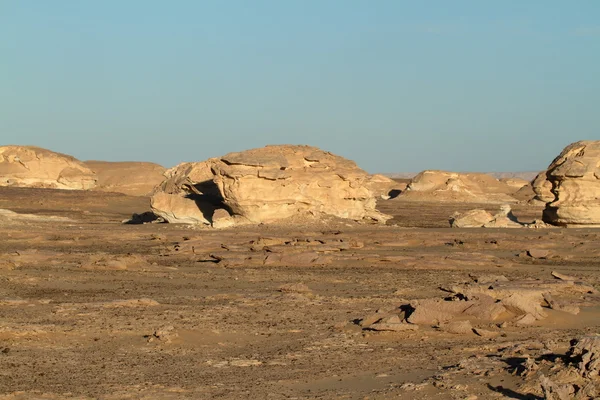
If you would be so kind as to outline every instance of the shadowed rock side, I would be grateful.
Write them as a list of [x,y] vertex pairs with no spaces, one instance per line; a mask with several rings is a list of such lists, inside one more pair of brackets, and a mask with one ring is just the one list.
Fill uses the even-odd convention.
[[0,186],[6,186],[84,190],[93,188],[96,184],[96,177],[94,172],[74,157],[33,146],[0,146]]
[[235,223],[267,223],[295,216],[327,215],[354,220],[369,219],[382,222],[389,218],[375,209],[376,199],[367,173],[356,166],[354,162],[310,146],[278,145],[228,154],[220,158],[216,158],[197,163],[184,163],[165,172],[166,179],[157,189],[152,198],[153,211],[170,222],[210,224],[215,227],[231,225]]
[[401,198],[407,200],[423,201],[470,202],[499,204],[510,203],[517,203],[517,199],[511,196],[521,188],[520,183],[500,181],[490,175],[479,173],[457,173],[444,171],[426,170],[414,177]]
[[164,173],[166,169],[160,165],[148,162],[116,162],[94,161],[87,161],[83,163],[97,174],[97,184],[94,190],[109,192],[115,192],[135,196],[146,196],[152,193],[153,189],[164,180]]
[[600,226],[600,141],[579,141],[566,147],[561,153],[550,165],[546,173],[547,179],[552,185],[553,201],[547,204],[544,213],[544,221],[555,225],[573,227],[580,227]]

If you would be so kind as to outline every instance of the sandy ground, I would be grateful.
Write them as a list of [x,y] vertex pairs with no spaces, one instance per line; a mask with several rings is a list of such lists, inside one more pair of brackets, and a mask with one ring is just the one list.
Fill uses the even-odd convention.
[[[147,198],[95,192],[0,188],[0,207],[40,218],[0,218],[0,399],[100,398],[105,399],[253,398],[258,399],[450,399],[541,399],[535,381],[514,373],[524,358],[565,353],[571,339],[600,331],[600,309],[592,302],[577,315],[547,309],[549,317],[530,326],[485,327],[499,332],[495,337],[447,333],[430,326],[407,332],[376,332],[363,330],[356,322],[379,309],[393,307],[414,299],[444,296],[439,287],[470,281],[476,274],[500,274],[510,279],[550,279],[552,270],[565,273],[600,288],[599,229],[448,229],[447,217],[455,211],[477,207],[472,205],[402,203],[398,198],[381,203],[380,209],[395,216],[388,227],[333,221],[213,230],[166,224],[124,225],[121,220],[150,208]],[[262,242],[272,243],[273,262],[261,264],[253,261],[253,246]],[[524,222],[541,217],[541,208],[516,206],[513,211]],[[547,258],[537,259],[525,254],[532,249],[548,250]],[[302,264],[307,253],[319,256]]]

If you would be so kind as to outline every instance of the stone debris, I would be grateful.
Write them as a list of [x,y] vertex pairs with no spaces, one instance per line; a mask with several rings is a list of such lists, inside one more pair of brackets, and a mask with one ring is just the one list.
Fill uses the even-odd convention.
[[89,259],[81,264],[80,268],[87,270],[101,270],[114,271],[132,269],[142,269],[148,265],[147,261],[141,256],[137,255],[133,255],[114,256],[106,254],[94,254],[89,257]]
[[306,285],[302,283],[292,283],[288,284],[285,284],[280,286],[278,290],[283,293],[310,293],[312,292],[310,288]]
[[175,329],[173,325],[167,325],[155,330],[153,334],[144,336],[149,343],[155,341],[160,341],[164,343],[171,343],[174,339],[178,337],[178,334]]
[[415,300],[390,310],[379,310],[357,322],[363,329],[380,330],[390,324],[407,324],[435,327],[442,331],[458,334],[467,334],[474,333],[483,337],[497,337],[497,332],[486,329],[492,322],[497,326],[503,328],[511,325],[524,326],[535,324],[548,316],[548,309],[577,314],[580,309],[577,303],[588,304],[590,299],[585,295],[598,293],[592,286],[579,281],[543,280],[523,280],[509,281],[503,276],[448,287],[443,290],[452,294],[449,298],[431,298]]
[[[221,228],[239,224],[269,223],[292,217],[317,216],[327,215],[345,219],[384,222],[390,218],[376,210],[375,179],[356,166],[354,162],[310,146],[278,145],[232,153],[198,163],[184,163],[165,171],[165,179],[156,189],[152,197],[152,211],[169,222],[174,223],[203,224]],[[392,185],[386,177],[385,185]]]
[[515,366],[515,373],[527,381],[521,386],[523,390],[550,400],[592,400],[600,397],[600,389],[598,377],[600,369],[600,336],[586,336],[576,340],[572,340],[570,349],[564,354],[548,354],[535,357],[528,357],[519,365]]
[[555,271],[552,271],[551,274],[554,277],[561,280],[568,281],[575,281],[578,279],[576,278],[571,276],[565,275]]
[[600,141],[579,141],[569,145],[552,161],[545,174],[552,187],[551,191],[554,197],[546,205],[543,216],[544,221],[554,225],[570,227],[589,227],[600,226]]

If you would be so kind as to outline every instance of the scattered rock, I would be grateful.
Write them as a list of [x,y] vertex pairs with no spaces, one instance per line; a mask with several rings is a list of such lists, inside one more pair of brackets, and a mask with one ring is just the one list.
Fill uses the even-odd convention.
[[473,333],[473,328],[469,320],[465,320],[463,321],[453,321],[439,326],[439,329],[445,332],[456,334],[469,334]]
[[174,338],[178,337],[178,334],[173,326],[167,325],[155,330],[153,334],[145,336],[148,342],[152,342],[157,340],[166,343],[171,343]]
[[279,287],[279,291],[283,293],[311,293],[311,292],[310,288],[306,285],[302,283],[292,283],[288,284],[285,284]]
[[576,278],[571,276],[565,275],[555,271],[552,271],[551,273],[553,277],[565,281],[575,281],[578,279]]
[[531,325],[537,322],[537,318],[531,314],[526,314],[515,321],[516,324],[519,325]]

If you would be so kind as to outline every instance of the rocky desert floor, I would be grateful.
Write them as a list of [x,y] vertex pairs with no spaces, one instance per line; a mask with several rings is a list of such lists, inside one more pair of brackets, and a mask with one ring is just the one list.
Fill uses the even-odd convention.
[[[549,375],[565,359],[571,340],[600,332],[600,303],[593,289],[600,288],[600,229],[449,229],[448,215],[482,205],[402,202],[399,198],[380,202],[380,210],[395,216],[386,226],[361,224],[339,220],[311,221],[216,230],[171,224],[121,224],[134,213],[149,211],[149,198],[99,192],[0,188],[0,208],[26,215],[0,216],[0,399],[220,399],[495,399],[543,399],[539,374]],[[545,306],[546,318],[521,326],[512,318],[490,322],[470,321],[474,329],[455,333],[440,324],[419,325],[417,330],[377,331],[364,322],[373,316],[419,299],[448,297],[448,287],[499,275],[511,281],[543,285],[556,280],[552,272],[574,277],[591,290],[562,289],[565,298],[581,309],[577,314]],[[522,223],[540,218],[542,208],[524,205],[512,209]],[[495,213],[498,206],[482,206]]]

